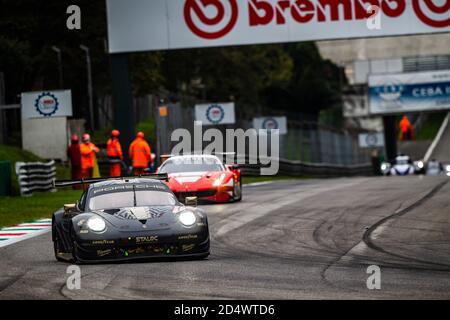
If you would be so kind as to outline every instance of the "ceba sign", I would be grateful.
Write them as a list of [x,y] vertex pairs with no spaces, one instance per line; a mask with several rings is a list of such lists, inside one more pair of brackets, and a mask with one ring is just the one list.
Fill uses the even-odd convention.
[[401,114],[407,112],[415,112],[445,110],[450,110],[450,70],[443,70],[441,71],[435,71],[411,73],[376,75],[369,76],[369,101],[371,114]]
[[[318,40],[363,37],[371,37],[446,32],[450,32],[450,1],[446,0],[135,0],[131,3],[123,0],[107,0],[108,32],[110,53],[202,47]],[[368,18],[374,18],[374,14],[378,15],[381,25],[380,29],[370,29],[367,25]],[[375,14],[372,9],[376,7]]]

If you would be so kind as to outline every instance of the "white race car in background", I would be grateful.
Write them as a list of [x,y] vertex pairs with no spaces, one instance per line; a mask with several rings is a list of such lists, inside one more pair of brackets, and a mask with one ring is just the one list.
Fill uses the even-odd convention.
[[450,177],[450,164],[444,165],[438,161],[433,159],[426,163],[423,161],[416,161],[412,162],[410,157],[405,155],[399,155],[392,163],[388,162],[383,162],[380,168],[383,175],[401,175],[401,176],[417,174],[424,174],[428,176],[438,176],[444,174]]
[[400,176],[413,175],[419,170],[423,169],[423,162],[421,167],[419,162],[413,164],[410,157],[405,155],[400,155],[395,158],[394,163],[385,162],[381,164],[381,172],[385,175],[391,175],[395,176],[399,175]]

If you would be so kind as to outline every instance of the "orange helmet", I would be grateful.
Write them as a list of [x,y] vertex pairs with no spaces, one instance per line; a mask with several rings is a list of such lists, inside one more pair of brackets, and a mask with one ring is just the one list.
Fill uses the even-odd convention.
[[113,131],[112,129],[111,136],[114,137],[119,137],[120,133],[119,130],[114,129]]
[[144,136],[144,133],[141,131],[137,133],[137,137],[140,138],[144,138],[145,134]]
[[82,140],[83,142],[87,142],[90,141],[90,135],[86,133],[84,135],[83,133]]

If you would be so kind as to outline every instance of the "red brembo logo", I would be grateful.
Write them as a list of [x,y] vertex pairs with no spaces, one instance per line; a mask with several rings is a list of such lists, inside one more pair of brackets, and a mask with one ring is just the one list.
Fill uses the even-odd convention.
[[[186,0],[184,8],[184,17],[187,24],[191,31],[198,36],[207,39],[217,39],[222,37],[229,33],[234,27],[238,18],[238,6],[236,0],[229,0],[225,1],[217,0]],[[227,24],[220,26],[220,30],[210,31],[205,30],[198,26],[194,21],[193,12],[199,21],[206,27],[218,26],[224,23],[226,18],[224,2],[228,2],[231,13],[229,14],[230,18]],[[216,15],[213,17],[209,17],[204,13],[209,7],[216,10]]]
[[[444,4],[440,6],[435,4],[434,0],[413,0],[413,7],[416,14],[419,18],[422,21],[426,24],[432,27],[439,28],[444,28],[450,26],[450,19],[449,15],[450,11],[450,0],[445,0]],[[447,18],[442,20],[437,20],[432,18],[425,13],[424,7],[428,8],[429,12],[438,15],[446,15]]]
[[[317,22],[336,21],[344,20],[348,21],[368,19],[372,14],[367,12],[367,5],[379,6],[380,10],[386,17],[395,18],[402,16],[406,9],[407,0],[276,0],[238,0],[248,2],[248,19],[249,26],[254,27],[261,25],[268,25],[274,22],[278,25],[286,24],[289,14],[293,21],[302,24],[316,20]],[[239,9],[236,0],[186,0],[184,10],[184,18],[191,31],[199,37],[207,39],[217,39],[225,36],[233,29],[237,22]],[[418,0],[412,0],[413,8],[416,15],[422,22],[431,27],[438,28],[445,28],[450,26],[450,0]],[[225,8],[230,10],[228,23],[225,12]],[[215,28],[219,30],[204,30]],[[444,19],[438,18],[445,15]],[[209,9],[209,15],[205,13]],[[435,4],[440,1],[442,4]],[[213,11],[215,15],[211,16]]]

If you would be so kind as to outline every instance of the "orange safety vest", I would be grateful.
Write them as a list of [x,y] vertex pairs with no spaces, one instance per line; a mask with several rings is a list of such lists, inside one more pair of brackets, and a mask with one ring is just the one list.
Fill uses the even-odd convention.
[[107,141],[107,155],[111,163],[112,162],[120,162],[120,160],[123,160],[123,154],[120,142],[117,138],[112,138]]
[[90,169],[94,167],[94,165],[95,153],[99,152],[99,150],[93,143],[89,142],[90,143],[83,143],[80,145],[81,161],[81,168],[84,169]]
[[132,161],[133,168],[147,168],[149,164],[151,157],[151,150],[149,145],[144,139],[140,138],[136,138],[132,143],[130,146],[129,150],[129,154],[130,158]]
[[410,130],[412,126],[411,125],[410,120],[409,122],[408,118],[404,117],[400,122],[400,127],[401,131],[405,133],[409,130]]

